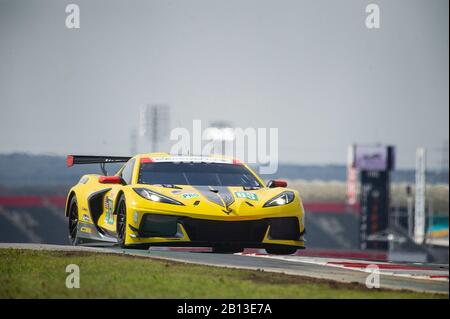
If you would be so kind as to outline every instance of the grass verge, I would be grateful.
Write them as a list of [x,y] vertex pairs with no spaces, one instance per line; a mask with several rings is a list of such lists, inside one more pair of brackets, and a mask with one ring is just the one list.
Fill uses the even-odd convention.
[[[231,269],[162,261],[143,257],[136,257],[121,255],[77,252],[40,251],[13,249],[0,249],[0,298],[449,298],[445,295],[374,289],[368,289],[358,284],[344,284],[311,278],[258,271]],[[65,267],[71,263],[80,266],[80,289],[68,289],[65,284],[67,275]]]

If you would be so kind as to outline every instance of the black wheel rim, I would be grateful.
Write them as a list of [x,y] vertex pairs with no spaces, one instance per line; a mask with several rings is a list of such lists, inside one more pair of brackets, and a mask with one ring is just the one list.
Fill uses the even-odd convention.
[[118,238],[121,243],[124,243],[125,239],[126,225],[126,207],[124,202],[122,201],[120,204],[119,208],[117,224],[117,230]]
[[73,244],[75,242],[77,233],[78,215],[78,209],[76,204],[75,203],[71,206],[70,210],[69,225],[69,238]]

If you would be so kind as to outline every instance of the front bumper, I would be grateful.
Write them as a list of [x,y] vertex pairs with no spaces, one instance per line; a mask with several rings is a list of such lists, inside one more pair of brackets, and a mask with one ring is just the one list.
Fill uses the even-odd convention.
[[303,232],[300,231],[300,219],[296,217],[283,217],[256,219],[252,220],[232,221],[201,219],[188,217],[147,213],[143,215],[140,220],[139,227],[135,227],[129,223],[128,227],[129,233],[126,244],[140,244],[149,243],[153,245],[182,246],[199,246],[232,245],[241,246],[247,248],[256,248],[265,247],[273,245],[281,245],[294,246],[298,248],[304,248]]

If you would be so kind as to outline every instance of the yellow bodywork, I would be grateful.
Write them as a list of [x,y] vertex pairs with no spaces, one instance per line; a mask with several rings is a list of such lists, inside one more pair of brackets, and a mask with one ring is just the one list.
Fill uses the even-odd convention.
[[[246,165],[242,163],[255,177],[264,186],[259,189],[249,191],[256,195],[257,200],[235,197],[233,203],[229,207],[229,213],[224,213],[223,207],[206,199],[202,194],[198,192],[195,186],[185,185],[177,185],[183,188],[178,191],[173,189],[155,185],[137,184],[141,158],[170,157],[167,153],[151,153],[147,154],[136,155],[131,185],[109,184],[99,183],[98,179],[100,175],[94,174],[84,175],[80,180],[69,192],[66,205],[66,216],[68,212],[68,207],[72,197],[76,196],[78,207],[79,220],[88,225],[94,225],[94,219],[90,212],[89,199],[93,193],[104,191],[103,210],[99,216],[95,226],[112,234],[116,234],[117,213],[116,215],[117,205],[120,195],[125,197],[127,213],[127,225],[125,245],[151,243],[172,243],[177,242],[186,243],[191,241],[183,226],[179,225],[182,235],[175,238],[156,237],[138,238],[132,228],[139,228],[143,215],[149,213],[210,220],[225,221],[241,221],[280,217],[298,217],[300,228],[300,233],[304,233],[304,210],[298,192],[292,189],[282,188],[268,188],[262,180]],[[150,201],[137,194],[133,189],[137,187],[146,188],[181,202],[185,206]],[[262,207],[265,203],[284,191],[292,191],[295,195],[295,199],[286,205],[270,207]],[[274,240],[269,237],[270,225],[262,243],[292,246],[303,248],[304,244],[303,235],[297,240]],[[227,187],[232,194],[242,191],[242,187]],[[186,193],[194,193],[199,195],[192,198],[181,197]],[[121,176],[123,167],[115,174]],[[213,156],[213,158],[225,158],[220,156]],[[199,204],[193,205],[198,200]],[[251,202],[252,206],[246,203]]]

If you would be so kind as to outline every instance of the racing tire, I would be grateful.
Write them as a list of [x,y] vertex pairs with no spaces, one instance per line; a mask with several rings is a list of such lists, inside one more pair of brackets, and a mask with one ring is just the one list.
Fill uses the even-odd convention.
[[125,244],[126,234],[127,236],[127,231],[126,204],[125,199],[123,195],[121,195],[118,202],[117,211],[117,219],[116,230],[118,243],[121,248],[127,248]]
[[127,224],[126,207],[126,203],[124,195],[121,195],[118,202],[117,211],[117,226],[116,230],[118,243],[121,248],[131,249],[148,250],[150,246],[149,244],[141,244],[125,245],[125,241],[127,233]]
[[77,236],[78,228],[78,217],[79,219],[78,210],[78,206],[76,196],[73,196],[70,202],[69,206],[69,210],[68,233],[68,237],[71,245],[75,246],[79,244],[79,241]]
[[290,255],[294,254],[298,250],[297,248],[287,247],[278,247],[274,248],[267,248],[265,249],[268,254],[275,255]]

